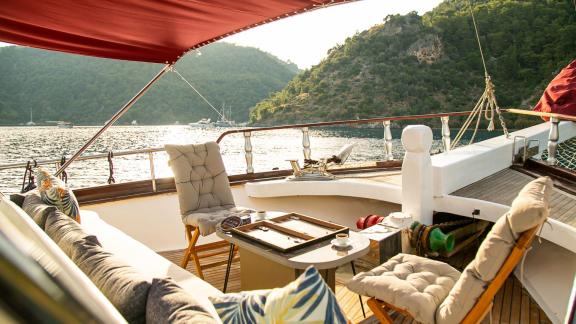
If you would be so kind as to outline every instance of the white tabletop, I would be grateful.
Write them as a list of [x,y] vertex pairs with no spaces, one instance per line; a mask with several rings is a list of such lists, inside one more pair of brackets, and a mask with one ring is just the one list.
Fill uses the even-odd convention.
[[[350,230],[349,234],[351,243],[351,248],[344,250],[334,248],[329,239],[303,248],[293,252],[283,253],[261,244],[238,236],[234,236],[224,233],[220,228],[216,232],[219,237],[225,240],[235,244],[241,248],[246,249],[256,254],[260,255],[285,266],[297,269],[305,269],[312,264],[318,269],[332,269],[350,262],[367,254],[369,250],[370,240],[366,237]],[[267,215],[274,217],[286,214],[281,212],[267,212]],[[263,219],[258,217],[256,220],[253,216],[253,221]]]

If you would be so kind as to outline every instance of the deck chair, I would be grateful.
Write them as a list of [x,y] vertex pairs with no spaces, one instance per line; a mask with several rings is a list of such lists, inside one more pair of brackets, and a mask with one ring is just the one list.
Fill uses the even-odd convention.
[[543,177],[532,181],[523,188],[513,202],[509,212],[499,218],[480,246],[474,259],[461,273],[446,263],[408,254],[400,254],[368,272],[359,273],[346,285],[350,290],[369,297],[367,304],[381,323],[393,323],[389,311],[395,311],[423,323],[479,323],[489,312],[495,295],[521,260],[526,250],[531,244],[539,228],[547,218],[549,211],[548,204],[553,185],[549,177]]
[[[201,265],[200,258],[212,256],[229,251],[207,253],[208,250],[222,249],[227,244],[223,242],[197,247],[196,244],[200,235],[206,236],[215,232],[217,224],[227,217],[235,215],[240,216],[251,211],[247,209],[236,207],[232,194],[218,144],[214,142],[208,142],[203,144],[181,145],[166,145],[165,148],[169,156],[169,164],[173,171],[179,202],[180,210],[188,242],[188,246],[181,263],[182,268],[186,268],[190,259],[194,260],[197,274],[203,279],[203,269],[221,265],[221,262]],[[199,256],[198,252],[206,252]],[[234,252],[230,250],[232,257]]]

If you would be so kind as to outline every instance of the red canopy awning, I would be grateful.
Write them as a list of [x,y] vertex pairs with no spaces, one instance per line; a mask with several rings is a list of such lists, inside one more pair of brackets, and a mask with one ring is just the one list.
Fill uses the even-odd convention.
[[33,47],[71,53],[115,59],[161,63],[173,63],[189,50],[211,43],[231,34],[265,23],[326,5],[345,2],[350,0],[2,0],[0,7],[0,41]]
[[[545,90],[537,105],[535,106],[534,111],[553,113],[576,116],[576,60],[573,60],[570,64],[561,71],[550,83]],[[548,120],[548,118],[543,117],[543,119]]]

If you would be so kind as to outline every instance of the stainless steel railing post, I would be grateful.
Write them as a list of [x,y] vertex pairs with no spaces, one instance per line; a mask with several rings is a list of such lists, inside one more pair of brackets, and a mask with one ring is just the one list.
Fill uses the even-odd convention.
[[300,130],[302,131],[303,138],[302,138],[303,152],[304,159],[311,159],[311,152],[309,134],[309,129],[308,127],[304,127]]
[[390,120],[386,120],[381,123],[383,123],[384,131],[384,145],[385,155],[384,159],[388,161],[394,160],[394,157],[392,151],[393,145],[392,141],[391,126],[391,122]]
[[550,165],[554,165],[558,162],[556,158],[559,136],[559,119],[556,117],[550,117],[550,126],[548,142],[548,152],[547,163]]
[[152,186],[153,192],[157,192],[157,186],[155,174],[154,157],[153,153],[151,150],[149,153],[148,151],[148,156],[150,167],[150,173]]
[[442,130],[442,141],[444,148],[444,152],[449,152],[451,149],[451,141],[449,123],[449,116],[443,116],[442,118],[441,116]]
[[245,159],[246,161],[246,173],[249,174],[254,173],[253,162],[252,146],[251,139],[251,133],[252,132],[248,131],[247,132],[243,132],[244,138]]

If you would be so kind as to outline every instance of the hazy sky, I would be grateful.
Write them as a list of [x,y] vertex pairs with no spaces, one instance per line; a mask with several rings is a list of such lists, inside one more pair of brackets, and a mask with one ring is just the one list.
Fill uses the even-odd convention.
[[[289,60],[295,63],[301,68],[307,68],[320,62],[330,48],[343,43],[345,39],[376,24],[381,23],[388,14],[405,14],[411,11],[416,11],[420,14],[426,13],[442,1],[440,0],[404,0],[400,1],[380,0],[364,0],[317,10],[285,19],[258,27],[224,39],[224,41],[234,43],[239,45],[256,47],[273,54],[283,60]],[[1,47],[9,44],[0,43]]]
[[284,60],[290,60],[295,63],[301,68],[307,68],[319,62],[326,54],[328,50],[338,44],[342,44],[346,38],[352,36],[357,32],[365,30],[376,24],[381,23],[388,14],[405,14],[411,11],[416,11],[420,14],[427,12],[439,4],[442,0],[404,0],[400,1],[380,0],[364,0],[356,2],[330,7],[291,17],[255,28],[227,38],[223,41],[231,42],[240,45],[256,47],[273,54]]

